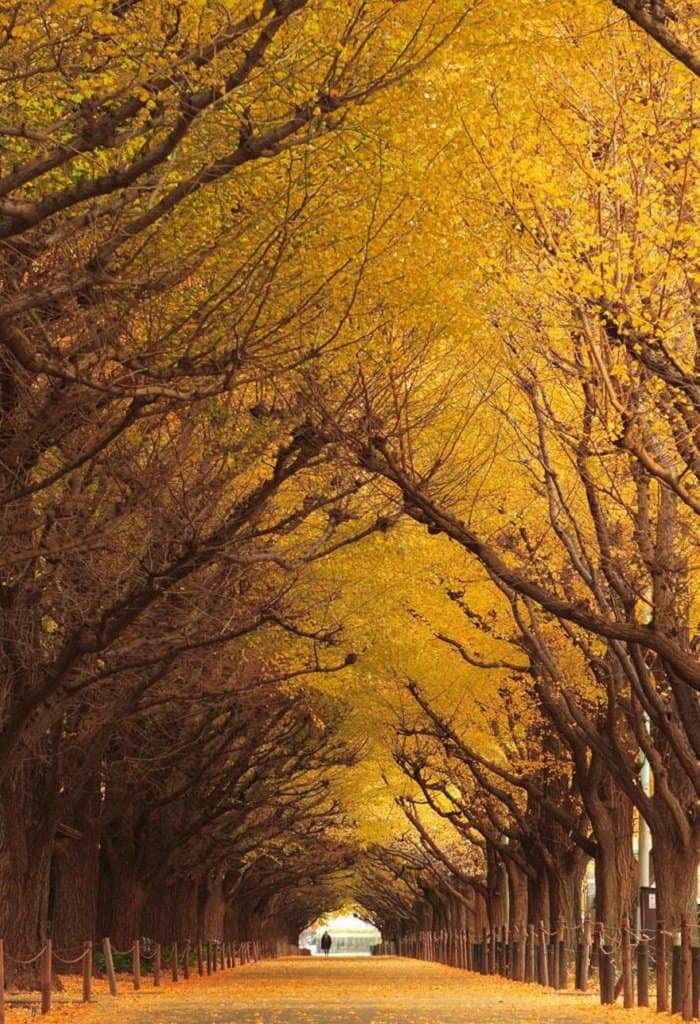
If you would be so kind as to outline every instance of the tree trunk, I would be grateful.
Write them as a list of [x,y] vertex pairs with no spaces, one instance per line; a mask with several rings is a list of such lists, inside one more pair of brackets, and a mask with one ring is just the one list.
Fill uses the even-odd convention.
[[669,829],[660,835],[652,832],[652,854],[656,887],[657,918],[663,921],[666,928],[670,930],[679,930],[683,916],[687,914],[695,922],[698,884],[697,878],[698,866],[697,834],[692,842],[685,844]]
[[224,923],[226,906],[224,894],[223,874],[217,874],[208,878],[206,882],[206,896],[203,917],[204,936],[208,939],[214,939],[221,942],[224,937]]
[[595,861],[595,906],[596,920],[603,923],[608,932],[619,927],[619,923],[625,915],[633,920],[632,912],[634,907],[637,888],[636,883],[636,862],[632,855],[631,843],[632,837],[630,806],[629,811],[630,824],[628,829],[627,816],[623,814],[617,823],[612,822],[604,827],[596,828],[595,834],[598,850]]
[[174,940],[182,943],[188,939],[195,941],[199,934],[197,914],[198,883],[192,879],[185,879],[170,886],[162,886],[156,885],[150,893],[145,905],[142,917],[142,933],[158,942],[166,944]]
[[488,894],[488,905],[489,925],[492,929],[501,927],[505,923],[506,915],[506,900],[507,876],[502,860],[490,844],[487,848],[486,879]]
[[549,928],[552,933],[557,932],[561,918],[569,929],[576,929],[581,923],[581,913],[580,902],[581,886],[587,864],[590,858],[577,846],[556,860],[554,868],[549,871]]
[[238,909],[236,906],[228,902],[226,906],[224,920],[224,936],[226,941],[235,941],[239,939],[241,935],[241,930]]
[[524,872],[512,861],[508,861],[507,866],[509,882],[509,922],[511,930],[516,928],[522,931],[526,927],[528,918],[528,879]]
[[104,924],[104,935],[109,936],[116,947],[128,948],[136,937],[142,934],[141,920],[147,893],[143,885],[130,865],[120,862],[114,867],[109,880],[111,895],[110,903]]
[[528,878],[528,924],[539,925],[540,921],[548,921],[550,917],[549,884],[546,870],[539,859],[532,862],[536,872],[536,878]]
[[[99,872],[99,842],[97,828],[91,828],[75,838],[59,837],[54,856],[54,894],[52,904],[52,932],[55,949],[60,956],[71,958],[79,955],[85,940],[97,939],[97,899]],[[61,973],[80,973],[82,966],[61,965]]]
[[0,933],[6,941],[6,983],[9,988],[37,988],[39,981],[39,962],[25,966],[15,963],[13,958],[28,959],[39,952],[47,936],[49,887],[53,817],[47,805],[52,784],[43,773],[28,769],[24,772],[12,773],[4,782],[0,791]]

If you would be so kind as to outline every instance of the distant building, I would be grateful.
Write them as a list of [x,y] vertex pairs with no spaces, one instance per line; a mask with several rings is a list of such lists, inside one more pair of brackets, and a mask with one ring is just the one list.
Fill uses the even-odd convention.
[[327,930],[332,937],[331,956],[356,956],[369,955],[372,947],[381,941],[381,932],[373,925],[352,913],[339,912],[325,915],[315,921],[299,935],[299,948],[310,950],[313,955],[321,955],[321,935]]

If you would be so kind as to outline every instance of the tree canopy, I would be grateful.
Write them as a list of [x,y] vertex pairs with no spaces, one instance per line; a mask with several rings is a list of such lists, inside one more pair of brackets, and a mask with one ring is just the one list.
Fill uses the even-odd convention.
[[[6,100],[0,124],[0,622],[0,934],[23,953],[50,931],[65,950],[89,937],[294,936],[322,911],[356,903],[384,930],[399,935],[429,922],[579,921],[581,878],[594,860],[598,918],[613,928],[637,901],[632,835],[641,820],[651,829],[660,914],[675,927],[694,904],[700,843],[698,604],[700,437],[697,121],[698,17],[691,4],[571,0],[503,5],[493,0],[266,0],[234,4],[194,0],[16,0],[0,33],[0,73]],[[651,766],[652,789],[639,784],[642,760]]]

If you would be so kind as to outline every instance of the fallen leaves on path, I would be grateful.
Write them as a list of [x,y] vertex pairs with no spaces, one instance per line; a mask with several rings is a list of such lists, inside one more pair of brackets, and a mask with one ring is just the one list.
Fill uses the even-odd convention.
[[[94,1002],[88,1005],[70,1001],[80,999],[80,978],[68,978],[47,1022],[62,1021],[68,1024],[252,1024],[492,1024],[586,1024],[599,1021],[608,1024],[638,1024],[659,1018],[650,1010],[598,1006],[595,993],[556,992],[497,978],[488,978],[446,967],[399,958],[333,958],[325,959],[292,958],[235,968],[215,975],[176,982],[164,977],[162,986],[154,989],[151,977],[143,978],[141,991],[134,993],[129,976],[119,978],[120,994],[116,998],[109,996],[106,979],[93,982]],[[8,1009],[7,1024],[26,1022],[30,1010],[26,1005]]]

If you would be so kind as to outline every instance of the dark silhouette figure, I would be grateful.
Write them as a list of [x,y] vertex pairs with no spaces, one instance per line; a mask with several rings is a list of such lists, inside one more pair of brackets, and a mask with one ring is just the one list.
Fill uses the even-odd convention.
[[330,955],[329,954],[332,943],[332,938],[328,931],[325,931],[322,936],[321,941],[321,948],[326,956]]

